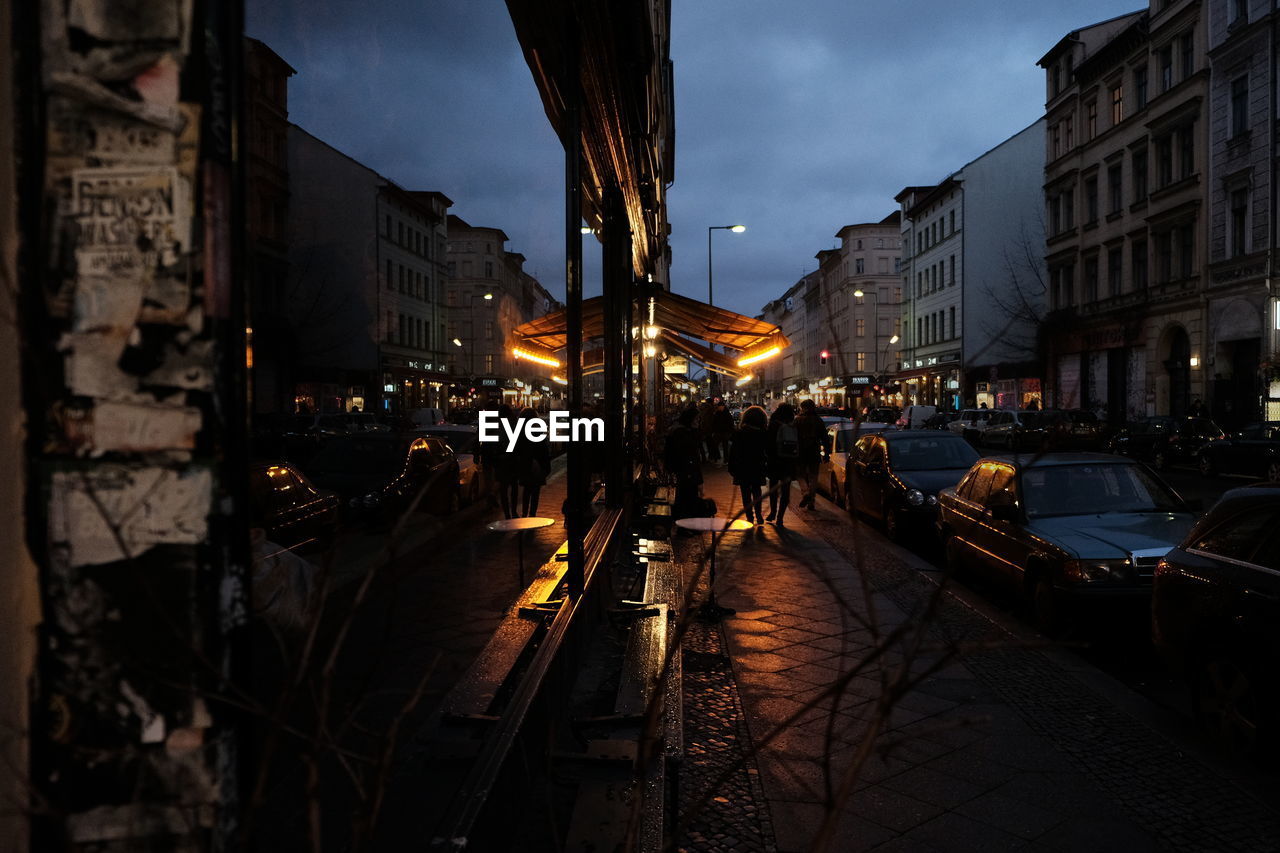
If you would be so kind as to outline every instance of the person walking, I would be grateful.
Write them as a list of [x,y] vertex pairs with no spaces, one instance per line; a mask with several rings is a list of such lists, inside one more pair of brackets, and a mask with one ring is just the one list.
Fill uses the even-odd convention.
[[762,504],[762,487],[767,481],[768,456],[767,451],[767,436],[768,420],[763,408],[752,405],[742,415],[740,428],[733,434],[729,450],[728,469],[733,478],[733,482],[739,486],[747,520],[757,525],[764,524]]
[[[523,516],[528,517],[536,516],[541,488],[545,486],[550,467],[550,457],[548,443],[544,441],[533,441],[528,438],[526,429],[522,429],[514,451],[518,461],[518,482],[523,488],[521,507]],[[539,417],[533,408],[526,407],[520,414],[520,421],[527,421]]]
[[803,485],[803,495],[798,506],[814,509],[818,483],[818,474],[825,434],[825,425],[818,414],[813,400],[807,399],[801,402],[799,415],[795,418],[795,427],[798,438],[798,446],[797,474]]
[[715,462],[720,460],[714,444],[714,425],[715,403],[712,399],[702,401],[697,410],[697,428],[699,432],[701,446],[705,448],[705,453],[700,457],[705,461]]
[[773,522],[779,527],[783,527],[786,510],[789,504],[791,484],[795,477],[799,451],[799,440],[795,425],[795,409],[791,404],[782,403],[775,411],[769,423],[766,444],[770,510],[767,521]]
[[729,444],[734,432],[734,421],[726,403],[723,398],[716,398],[712,419],[712,439],[715,445],[716,455],[724,465],[728,460]]
[[[494,444],[494,450],[490,457],[499,495],[499,502],[505,518],[509,519],[517,516],[519,483],[518,459],[516,452],[508,450],[505,440],[501,439]],[[499,420],[503,423],[508,423],[515,417],[510,405],[503,404],[498,407]],[[500,436],[507,435],[505,427],[500,432]]]
[[701,469],[700,450],[701,441],[700,432],[695,426],[699,416],[699,409],[690,407],[679,414],[676,425],[667,433],[663,454],[664,468],[676,481],[676,490],[672,510],[672,521],[697,514],[700,497],[699,488],[703,481]]

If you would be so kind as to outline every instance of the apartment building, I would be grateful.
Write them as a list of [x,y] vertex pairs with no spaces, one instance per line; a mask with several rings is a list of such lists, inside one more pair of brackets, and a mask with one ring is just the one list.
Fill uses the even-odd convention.
[[1095,409],[1114,422],[1157,414],[1183,414],[1209,390],[1204,361],[1208,340],[1202,303],[1207,277],[1207,221],[1209,81],[1205,5],[1197,0],[1154,0],[1148,8],[1070,32],[1037,62],[1046,74],[1046,124],[1044,181],[1049,304],[1044,330],[1048,359],[1048,397],[1056,407]]
[[441,193],[409,191],[294,125],[288,133],[290,190],[289,253],[292,282],[288,299],[295,337],[295,406],[307,411],[362,410],[399,411],[446,405],[445,324],[441,295],[444,280],[447,212],[453,202]]
[[1042,397],[1042,373],[1037,330],[1045,299],[1046,282],[1041,257],[1044,231],[1040,182],[1045,121],[1038,120],[933,186],[907,186],[894,198],[900,205],[900,231],[904,253],[900,269],[902,342],[898,376],[903,401],[952,410],[983,402],[992,407],[1020,408]]
[[1206,401],[1215,420],[1229,428],[1260,420],[1280,420],[1280,287],[1274,274],[1277,174],[1272,152],[1276,146],[1276,16],[1271,3],[1260,0],[1213,0],[1207,3],[1210,78],[1209,119],[1208,241],[1209,267],[1205,293],[1205,347],[1203,355]]
[[466,405],[474,387],[476,398],[526,403],[543,396],[559,395],[551,382],[549,369],[513,358],[508,332],[522,324],[559,309],[560,305],[524,267],[525,256],[506,250],[507,236],[500,228],[472,225],[454,214],[448,217],[447,267],[449,278],[444,299],[450,316],[446,333],[448,374],[455,379],[455,402]]

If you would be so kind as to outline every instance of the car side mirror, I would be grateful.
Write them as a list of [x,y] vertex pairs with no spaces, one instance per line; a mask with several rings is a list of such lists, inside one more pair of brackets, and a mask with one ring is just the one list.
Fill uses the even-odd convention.
[[1012,504],[996,504],[990,507],[990,512],[991,516],[994,520],[1006,522],[1013,522],[1017,520],[1018,514],[1016,505]]

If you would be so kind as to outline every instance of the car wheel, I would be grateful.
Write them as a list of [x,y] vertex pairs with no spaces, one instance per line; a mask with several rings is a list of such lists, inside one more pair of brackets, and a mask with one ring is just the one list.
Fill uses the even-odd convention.
[[1273,483],[1280,483],[1280,461],[1272,460],[1274,461],[1269,462],[1267,468],[1267,479]]
[[1030,604],[1032,617],[1037,628],[1048,637],[1055,637],[1061,634],[1064,624],[1061,603],[1050,578],[1043,572],[1032,580],[1030,592]]
[[1259,729],[1261,704],[1256,685],[1248,670],[1233,658],[1225,655],[1209,657],[1196,666],[1193,699],[1196,716],[1211,736],[1230,752],[1237,755],[1252,755],[1260,744]]
[[1153,454],[1152,461],[1153,467],[1159,470],[1164,470],[1167,465],[1167,458],[1165,452],[1162,450],[1156,450]]
[[1210,477],[1216,474],[1216,467],[1210,456],[1205,452],[1200,452],[1198,459],[1198,467],[1202,476],[1206,477]]

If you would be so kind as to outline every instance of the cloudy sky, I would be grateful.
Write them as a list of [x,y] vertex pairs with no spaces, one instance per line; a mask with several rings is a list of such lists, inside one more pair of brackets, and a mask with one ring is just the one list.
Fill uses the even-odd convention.
[[[744,234],[714,233],[715,303],[753,315],[816,265],[814,253],[835,245],[834,235],[843,225],[880,220],[894,209],[893,197],[903,186],[935,182],[1036,120],[1042,113],[1045,83],[1035,61],[1070,30],[1142,7],[1115,0],[882,0],[673,0],[672,51],[676,82],[676,172],[668,197],[673,249],[672,286],[677,292],[706,298],[706,226],[743,223]],[[500,227],[509,235],[508,249],[527,256],[527,266],[555,296],[563,296],[562,153],[550,129],[502,0],[249,0],[248,34],[264,40],[299,72],[290,81],[291,120],[407,188],[439,190],[455,201],[451,211],[473,224]],[[597,264],[588,266],[587,295],[599,292]]]

